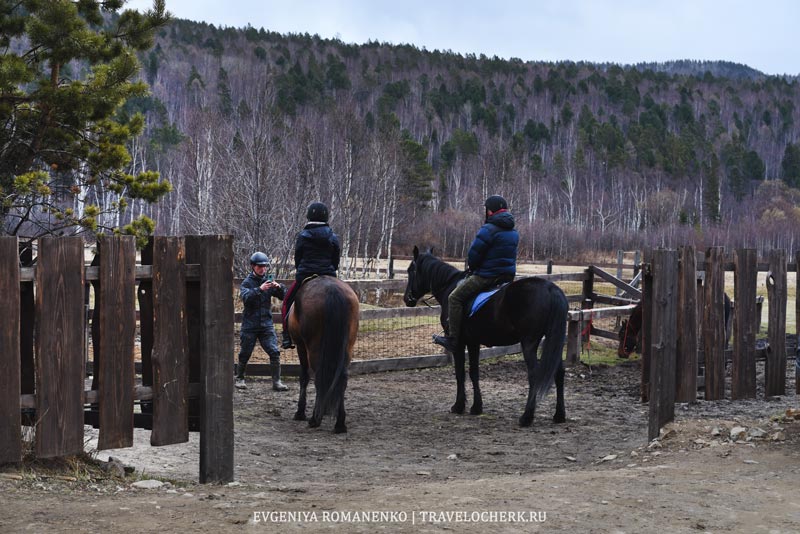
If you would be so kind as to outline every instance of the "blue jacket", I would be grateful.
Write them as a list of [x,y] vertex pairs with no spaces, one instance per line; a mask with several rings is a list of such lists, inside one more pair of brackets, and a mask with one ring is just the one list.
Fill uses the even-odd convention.
[[513,215],[507,211],[502,211],[490,216],[478,232],[470,247],[468,254],[468,264],[470,271],[479,276],[486,278],[492,278],[504,275],[514,276],[516,271],[516,262],[519,239],[518,232],[514,229],[515,223]]
[[265,280],[257,276],[251,271],[249,275],[242,281],[240,288],[240,296],[244,304],[244,307],[241,330],[250,332],[273,328],[271,304],[271,299],[273,296],[281,300],[285,297],[285,289],[282,285],[276,288],[271,288],[266,291],[261,291],[260,286]]
[[340,257],[340,242],[338,237],[327,224],[311,222],[306,225],[296,238],[295,253],[296,280],[301,280],[315,274],[320,275],[330,275],[335,276],[338,269]]

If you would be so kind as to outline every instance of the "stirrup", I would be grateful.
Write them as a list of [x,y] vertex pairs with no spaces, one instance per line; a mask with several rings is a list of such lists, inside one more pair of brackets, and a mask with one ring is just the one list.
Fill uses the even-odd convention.
[[440,345],[450,352],[454,352],[456,348],[456,343],[455,338],[449,336],[445,336],[433,335],[432,341],[437,344]]

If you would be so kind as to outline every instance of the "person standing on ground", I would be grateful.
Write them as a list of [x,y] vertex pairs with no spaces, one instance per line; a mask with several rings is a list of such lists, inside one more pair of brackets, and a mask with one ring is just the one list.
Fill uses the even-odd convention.
[[270,259],[262,252],[255,252],[250,258],[251,271],[240,286],[240,297],[244,304],[240,341],[241,346],[235,371],[235,386],[240,389],[246,389],[245,378],[245,369],[254,349],[257,340],[269,356],[273,387],[274,391],[287,391],[288,387],[281,382],[280,352],[278,348],[276,335],[272,318],[271,301],[272,297],[282,300],[286,292],[285,287],[272,279],[272,275],[267,275]]

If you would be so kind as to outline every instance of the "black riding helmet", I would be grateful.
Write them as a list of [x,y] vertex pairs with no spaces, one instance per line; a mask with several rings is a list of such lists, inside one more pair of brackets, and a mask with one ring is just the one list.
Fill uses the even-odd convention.
[[506,201],[502,196],[496,195],[492,195],[486,199],[484,206],[487,211],[487,216],[489,211],[493,213],[503,209],[508,209],[508,205]]
[[306,216],[308,221],[321,222],[328,222],[329,217],[329,213],[328,209],[326,205],[320,202],[314,202],[308,206]]
[[260,266],[267,266],[269,263],[269,258],[265,253],[258,251],[251,255],[250,262],[251,266],[257,265]]

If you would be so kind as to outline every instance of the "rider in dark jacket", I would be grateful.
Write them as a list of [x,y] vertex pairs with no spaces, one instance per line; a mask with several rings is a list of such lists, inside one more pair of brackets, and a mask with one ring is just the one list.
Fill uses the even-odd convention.
[[262,252],[256,252],[251,256],[250,261],[252,270],[240,285],[240,296],[244,305],[240,339],[241,347],[238,357],[238,363],[235,374],[236,380],[235,384],[237,388],[247,388],[244,381],[245,375],[245,370],[257,340],[268,355],[270,359],[273,389],[277,391],[285,391],[289,389],[281,381],[280,356],[272,318],[271,301],[272,297],[283,299],[285,294],[285,287],[274,281],[266,273],[269,263],[268,257]]
[[461,334],[461,324],[467,303],[481,292],[501,283],[513,281],[516,271],[516,263],[519,238],[518,232],[514,229],[515,223],[513,215],[509,212],[506,200],[502,196],[492,195],[485,202],[485,223],[478,231],[468,252],[468,276],[451,293],[448,300],[448,336],[434,336],[434,342],[441,345],[451,352],[455,350],[457,337]]
[[307,207],[307,215],[308,222],[303,229],[297,236],[295,247],[295,259],[296,275],[295,280],[284,299],[282,313],[283,318],[282,343],[283,348],[292,348],[293,344],[287,328],[287,322],[288,314],[300,283],[307,278],[314,275],[325,275],[336,276],[340,259],[340,240],[328,225],[329,213],[327,206],[319,202],[314,202]]

